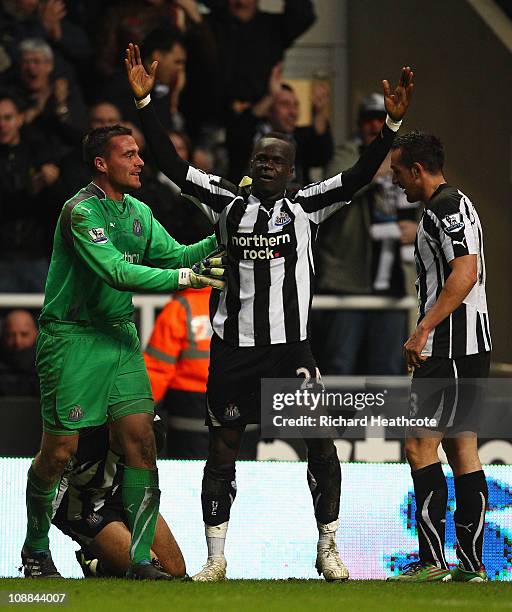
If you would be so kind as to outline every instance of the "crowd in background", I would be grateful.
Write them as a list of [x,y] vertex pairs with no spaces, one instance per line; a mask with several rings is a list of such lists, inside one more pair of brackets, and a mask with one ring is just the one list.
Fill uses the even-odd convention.
[[[81,140],[89,129],[119,123],[131,127],[145,161],[141,189],[134,196],[148,204],[173,237],[188,244],[210,233],[209,223],[195,207],[183,199],[175,185],[159,172],[146,148],[123,65],[124,50],[130,41],[139,44],[146,68],[158,60],[157,81],[152,97],[160,119],[181,156],[203,170],[224,176],[237,184],[247,171],[254,140],[271,131],[282,131],[297,142],[297,165],[291,190],[352,165],[362,151],[378,133],[386,116],[381,94],[371,94],[359,106],[357,133],[351,141],[335,148],[329,122],[331,101],[328,83],[318,81],[311,86],[311,125],[299,125],[300,103],[296,91],[282,77],[285,50],[316,21],[312,0],[284,0],[284,13],[274,14],[259,11],[258,0],[117,0],[0,0],[0,211],[0,293],[43,293],[55,223],[63,203],[92,179],[81,159]],[[408,293],[407,268],[411,266],[411,246],[415,234],[417,210],[406,203],[402,193],[391,183],[389,166],[383,165],[373,183],[355,197],[357,205],[345,208],[320,229],[317,253],[318,292],[342,295],[384,295],[399,298]],[[405,371],[400,349],[408,327],[405,312],[339,311],[313,320],[313,338],[323,338],[316,355],[323,372],[330,374],[400,374]],[[15,310],[4,319],[1,338],[0,395],[37,395],[34,361],[37,326],[30,312]]]
[[[43,292],[55,222],[64,202],[91,180],[81,161],[81,139],[90,128],[121,122],[132,127],[146,163],[138,198],[147,203],[176,239],[189,243],[208,229],[199,214],[184,227],[175,211],[182,203],[175,187],[162,178],[146,150],[124,67],[124,52],[129,42],[139,43],[144,64],[149,68],[155,59],[158,63],[153,100],[160,119],[179,149],[181,155],[205,171],[218,173],[239,182],[247,168],[253,141],[261,130],[280,129],[304,141],[304,167],[298,180],[308,176],[308,165],[326,165],[332,151],[332,141],[325,116],[326,98],[314,104],[323,116],[319,135],[304,134],[301,127],[295,135],[298,112],[295,93],[281,83],[279,69],[286,49],[316,21],[311,0],[287,0],[281,15],[258,11],[258,0],[156,0],[130,0],[103,2],[92,0],[0,0],[0,161],[3,171],[0,180],[0,206],[2,212],[0,266],[0,292]],[[240,124],[244,124],[245,140],[236,139]],[[287,108],[274,112],[274,106]]]

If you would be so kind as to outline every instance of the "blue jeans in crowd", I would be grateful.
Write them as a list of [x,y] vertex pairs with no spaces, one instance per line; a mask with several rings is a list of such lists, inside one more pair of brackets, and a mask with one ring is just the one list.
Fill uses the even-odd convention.
[[31,260],[24,260],[0,261],[0,293],[44,293],[49,264],[45,258]]
[[356,374],[379,375],[401,375],[406,373],[405,362],[402,351],[403,345],[407,337],[407,329],[408,313],[403,310],[341,310],[339,311],[315,311],[313,319],[313,334],[312,338],[315,355],[320,367],[321,373],[325,375],[352,375]]

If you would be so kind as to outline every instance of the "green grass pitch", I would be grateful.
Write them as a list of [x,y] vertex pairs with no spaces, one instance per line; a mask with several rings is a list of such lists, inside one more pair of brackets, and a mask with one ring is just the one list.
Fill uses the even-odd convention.
[[[47,609],[69,611],[74,610],[139,612],[152,611],[181,612],[229,612],[320,611],[367,612],[413,612],[425,610],[462,610],[467,611],[512,610],[512,583],[494,582],[483,584],[391,584],[380,581],[350,581],[342,584],[328,583],[318,580],[260,580],[235,580],[212,584],[199,584],[188,582],[153,583],[103,579],[85,580],[55,580],[41,581],[18,579],[1,579],[0,584],[0,609],[5,610]],[[52,604],[8,604],[8,593],[66,593],[67,599],[64,606]]]

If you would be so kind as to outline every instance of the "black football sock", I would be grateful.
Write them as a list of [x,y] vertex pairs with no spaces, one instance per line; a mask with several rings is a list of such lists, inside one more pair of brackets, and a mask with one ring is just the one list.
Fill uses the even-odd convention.
[[463,570],[470,571],[479,571],[482,566],[482,553],[485,525],[485,516],[488,498],[488,488],[483,470],[482,470],[455,477],[456,509],[454,516],[457,540],[456,554]]
[[201,495],[203,515],[203,519],[206,525],[212,526],[216,526],[229,520],[231,506],[234,501],[236,495],[235,464],[231,463],[219,466],[213,465],[208,460],[205,466],[202,484],[202,491]]
[[448,569],[444,554],[445,532],[446,513],[448,492],[446,480],[440,462],[438,462],[411,472],[414,484],[416,503],[416,520],[418,535],[420,560],[425,563],[431,564],[443,569]]
[[315,514],[316,519],[319,523],[326,524],[330,523],[338,519],[340,503],[341,485],[341,470],[335,446],[332,442],[324,449],[319,450],[313,441],[308,441],[308,470],[307,475],[309,487],[312,495]]

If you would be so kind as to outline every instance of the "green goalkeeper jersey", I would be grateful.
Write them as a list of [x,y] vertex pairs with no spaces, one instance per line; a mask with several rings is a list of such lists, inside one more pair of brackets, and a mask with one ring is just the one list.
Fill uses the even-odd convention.
[[44,306],[40,318],[42,324],[52,321],[76,322],[94,325],[105,323],[109,324],[130,320],[133,314],[132,292],[171,292],[178,289],[178,269],[191,266],[214,249],[218,243],[213,235],[193,245],[185,246],[176,242],[153,216],[150,208],[130,195],[125,195],[122,202],[109,199],[97,185],[91,183],[64,204],[55,232],[52,256],[46,285]]

